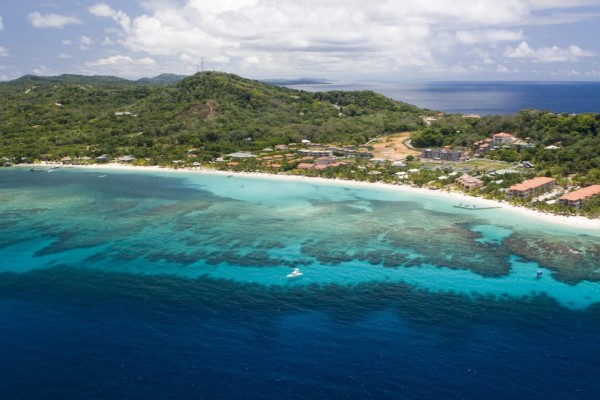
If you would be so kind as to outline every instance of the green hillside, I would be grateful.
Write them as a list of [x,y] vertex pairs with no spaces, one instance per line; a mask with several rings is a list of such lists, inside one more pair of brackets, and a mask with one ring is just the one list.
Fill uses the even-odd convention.
[[158,85],[145,81],[130,81],[113,77],[88,77],[73,75],[54,77],[25,76],[17,80],[0,84],[0,93],[3,99],[0,109],[0,157],[36,159],[57,159],[63,156],[96,156],[102,154],[113,156],[131,154],[138,158],[150,158],[151,164],[183,157],[190,147],[203,148],[202,157],[208,159],[234,150],[257,150],[265,147],[308,139],[317,142],[348,144],[362,144],[376,135],[403,130],[413,130],[422,126],[421,116],[428,113],[410,105],[394,101],[373,92],[340,92],[312,93],[274,86],[228,74],[213,72],[202,72],[169,85]]

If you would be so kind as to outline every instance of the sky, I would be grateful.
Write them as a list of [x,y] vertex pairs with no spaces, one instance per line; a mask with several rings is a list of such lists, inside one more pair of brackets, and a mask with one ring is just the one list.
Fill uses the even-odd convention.
[[544,81],[600,80],[600,0],[236,0],[2,0],[0,4],[0,80],[10,80],[28,74],[49,76],[67,73],[90,75],[112,75],[131,79],[167,73],[190,75],[201,69],[228,72],[255,79],[312,77],[344,81],[388,80],[393,81],[535,80]]

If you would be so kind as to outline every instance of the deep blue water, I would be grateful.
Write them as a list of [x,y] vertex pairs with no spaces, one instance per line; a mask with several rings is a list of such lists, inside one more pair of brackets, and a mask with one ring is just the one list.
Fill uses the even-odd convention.
[[[443,201],[393,192],[235,177],[59,170],[50,174],[14,169],[0,173],[0,399],[171,399],[175,398],[238,399],[600,399],[600,284],[559,274],[559,267],[514,258],[507,240],[524,232],[555,247],[566,243],[592,253],[599,234],[525,221],[521,227],[484,210],[479,216],[454,209]],[[385,234],[393,235],[392,247],[422,255],[417,264],[396,255],[391,261]],[[299,264],[306,275],[299,280],[287,280],[284,275]],[[487,268],[479,270],[468,262],[477,248]],[[541,266],[547,274],[540,280],[533,280],[533,272]],[[454,265],[442,268],[437,252]],[[463,254],[459,246],[474,246]],[[589,259],[577,259],[581,268]]]
[[297,85],[292,88],[310,91],[345,90],[372,90],[391,98],[421,107],[452,113],[488,115],[501,114],[512,114],[524,109],[539,109],[559,113],[571,113],[600,112],[600,82],[433,82],[427,83],[371,82],[358,84],[341,84]]

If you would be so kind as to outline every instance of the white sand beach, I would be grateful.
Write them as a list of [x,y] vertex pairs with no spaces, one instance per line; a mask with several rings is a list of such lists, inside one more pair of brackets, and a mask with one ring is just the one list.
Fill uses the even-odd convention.
[[[193,168],[168,168],[156,166],[136,166],[113,163],[105,164],[75,165],[60,165],[61,168],[96,169],[127,171],[144,171],[225,175],[237,175],[252,178],[278,179],[292,181],[320,182],[326,184],[350,187],[378,188],[382,189],[408,193],[418,193],[428,196],[436,196],[448,199],[455,199],[457,203],[474,204],[478,207],[500,208],[529,217],[534,217],[552,223],[576,227],[600,229],[600,219],[592,219],[581,216],[566,216],[547,213],[520,206],[515,206],[503,201],[490,200],[472,196],[460,192],[440,190],[431,190],[424,188],[412,187],[408,185],[382,183],[378,182],[374,183],[361,181],[329,179],[317,177],[308,177],[296,175],[272,174],[248,172],[223,171],[201,167]],[[33,168],[42,166],[47,167],[56,166],[55,164],[41,164],[21,165]]]

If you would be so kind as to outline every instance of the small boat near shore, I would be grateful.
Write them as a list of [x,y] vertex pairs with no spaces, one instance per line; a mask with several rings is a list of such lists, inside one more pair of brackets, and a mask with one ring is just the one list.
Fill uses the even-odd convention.
[[535,275],[535,279],[538,279],[542,277],[543,273],[543,271],[541,270],[537,270]]
[[304,274],[298,269],[300,268],[294,268],[292,272],[285,276],[288,278],[295,278],[300,277]]

